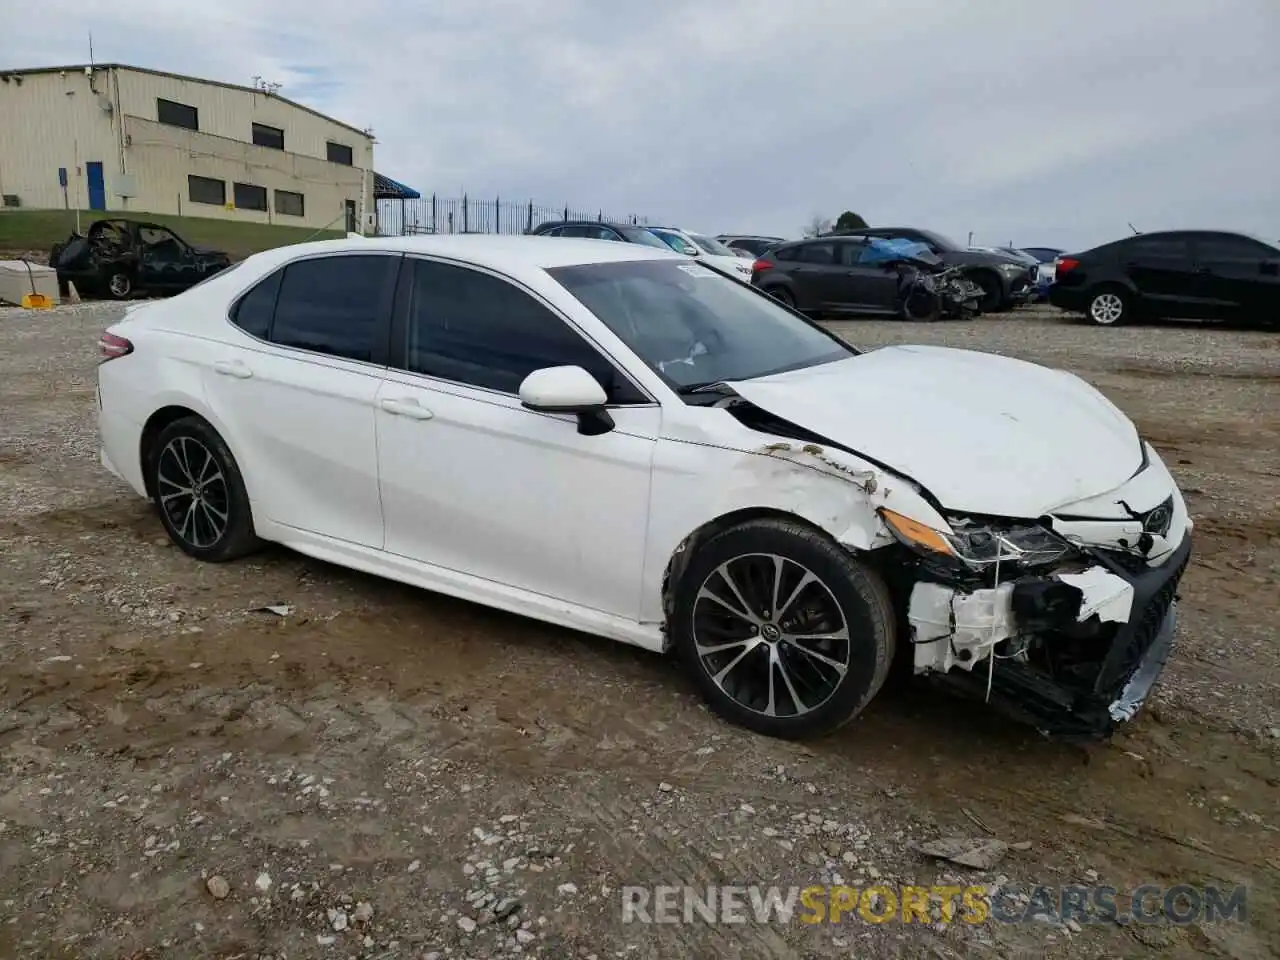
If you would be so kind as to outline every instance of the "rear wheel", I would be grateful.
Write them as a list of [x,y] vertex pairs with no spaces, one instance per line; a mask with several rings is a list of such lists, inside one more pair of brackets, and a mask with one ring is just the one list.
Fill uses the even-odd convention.
[[765,291],[785,306],[795,310],[795,299],[791,292],[785,287],[775,287]]
[[1094,324],[1112,326],[1126,322],[1129,318],[1131,310],[1128,292],[1118,287],[1104,287],[1094,292],[1087,307],[1087,315]]
[[773,518],[750,521],[720,533],[699,549],[678,584],[671,624],[674,643],[690,675],[713,710],[727,720],[768,736],[796,739],[829,733],[857,715],[882,687],[895,651],[895,627],[889,595],[881,577],[828,537],[799,522]]
[[192,416],[177,420],[163,429],[152,445],[147,456],[150,486],[164,526],[173,542],[191,557],[210,562],[224,562],[250,553],[261,545],[254,532],[250,503],[238,465],[220,435],[205,420]]

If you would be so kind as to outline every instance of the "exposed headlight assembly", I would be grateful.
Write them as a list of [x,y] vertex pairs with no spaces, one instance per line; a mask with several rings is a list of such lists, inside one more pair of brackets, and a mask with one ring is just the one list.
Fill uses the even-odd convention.
[[888,528],[901,543],[931,559],[942,559],[957,562],[974,571],[983,571],[1000,563],[1009,563],[1021,566],[1038,566],[1054,562],[1068,553],[1072,548],[1070,544],[1055,533],[1039,524],[999,526],[977,524],[970,521],[956,520],[951,531],[938,530],[891,510],[881,509],[879,513]]

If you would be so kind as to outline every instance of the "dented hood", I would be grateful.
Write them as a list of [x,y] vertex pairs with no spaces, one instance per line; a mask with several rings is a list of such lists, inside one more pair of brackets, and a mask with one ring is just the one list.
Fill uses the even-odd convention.
[[875,350],[843,361],[730,384],[741,397],[762,408],[916,480],[952,511],[1024,518],[1039,517],[1059,507],[1115,489],[1132,477],[1142,462],[1140,443],[1134,424],[1098,391],[1074,376],[1023,361],[978,352],[930,346],[896,346]]

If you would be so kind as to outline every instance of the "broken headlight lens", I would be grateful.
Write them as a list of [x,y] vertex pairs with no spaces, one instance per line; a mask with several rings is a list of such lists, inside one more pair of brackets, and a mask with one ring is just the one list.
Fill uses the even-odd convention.
[[1069,543],[1050,530],[1038,524],[1000,526],[978,523],[961,519],[954,521],[950,531],[937,530],[894,511],[883,509],[879,513],[894,536],[908,547],[934,557],[942,556],[958,561],[973,570],[983,570],[998,563],[1009,563],[1031,567],[1052,563],[1065,555],[1072,549]]

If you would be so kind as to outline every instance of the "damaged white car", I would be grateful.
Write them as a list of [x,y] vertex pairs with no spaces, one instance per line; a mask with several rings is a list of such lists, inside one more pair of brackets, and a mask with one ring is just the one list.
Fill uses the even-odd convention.
[[259,254],[177,297],[137,307],[100,339],[99,396],[103,464],[155,504],[170,537],[193,558],[227,561],[271,540],[317,558],[650,649],[675,649],[712,707],[726,718],[771,736],[798,737],[826,732],[857,715],[878,692],[894,660],[1058,736],[1102,737],[1136,712],[1170,653],[1176,590],[1189,556],[1191,525],[1182,497],[1160,458],[1116,407],[1075,375],[997,356],[927,346],[859,351],[756,290],[674,254],[636,245],[530,237],[350,239],[291,246]]

